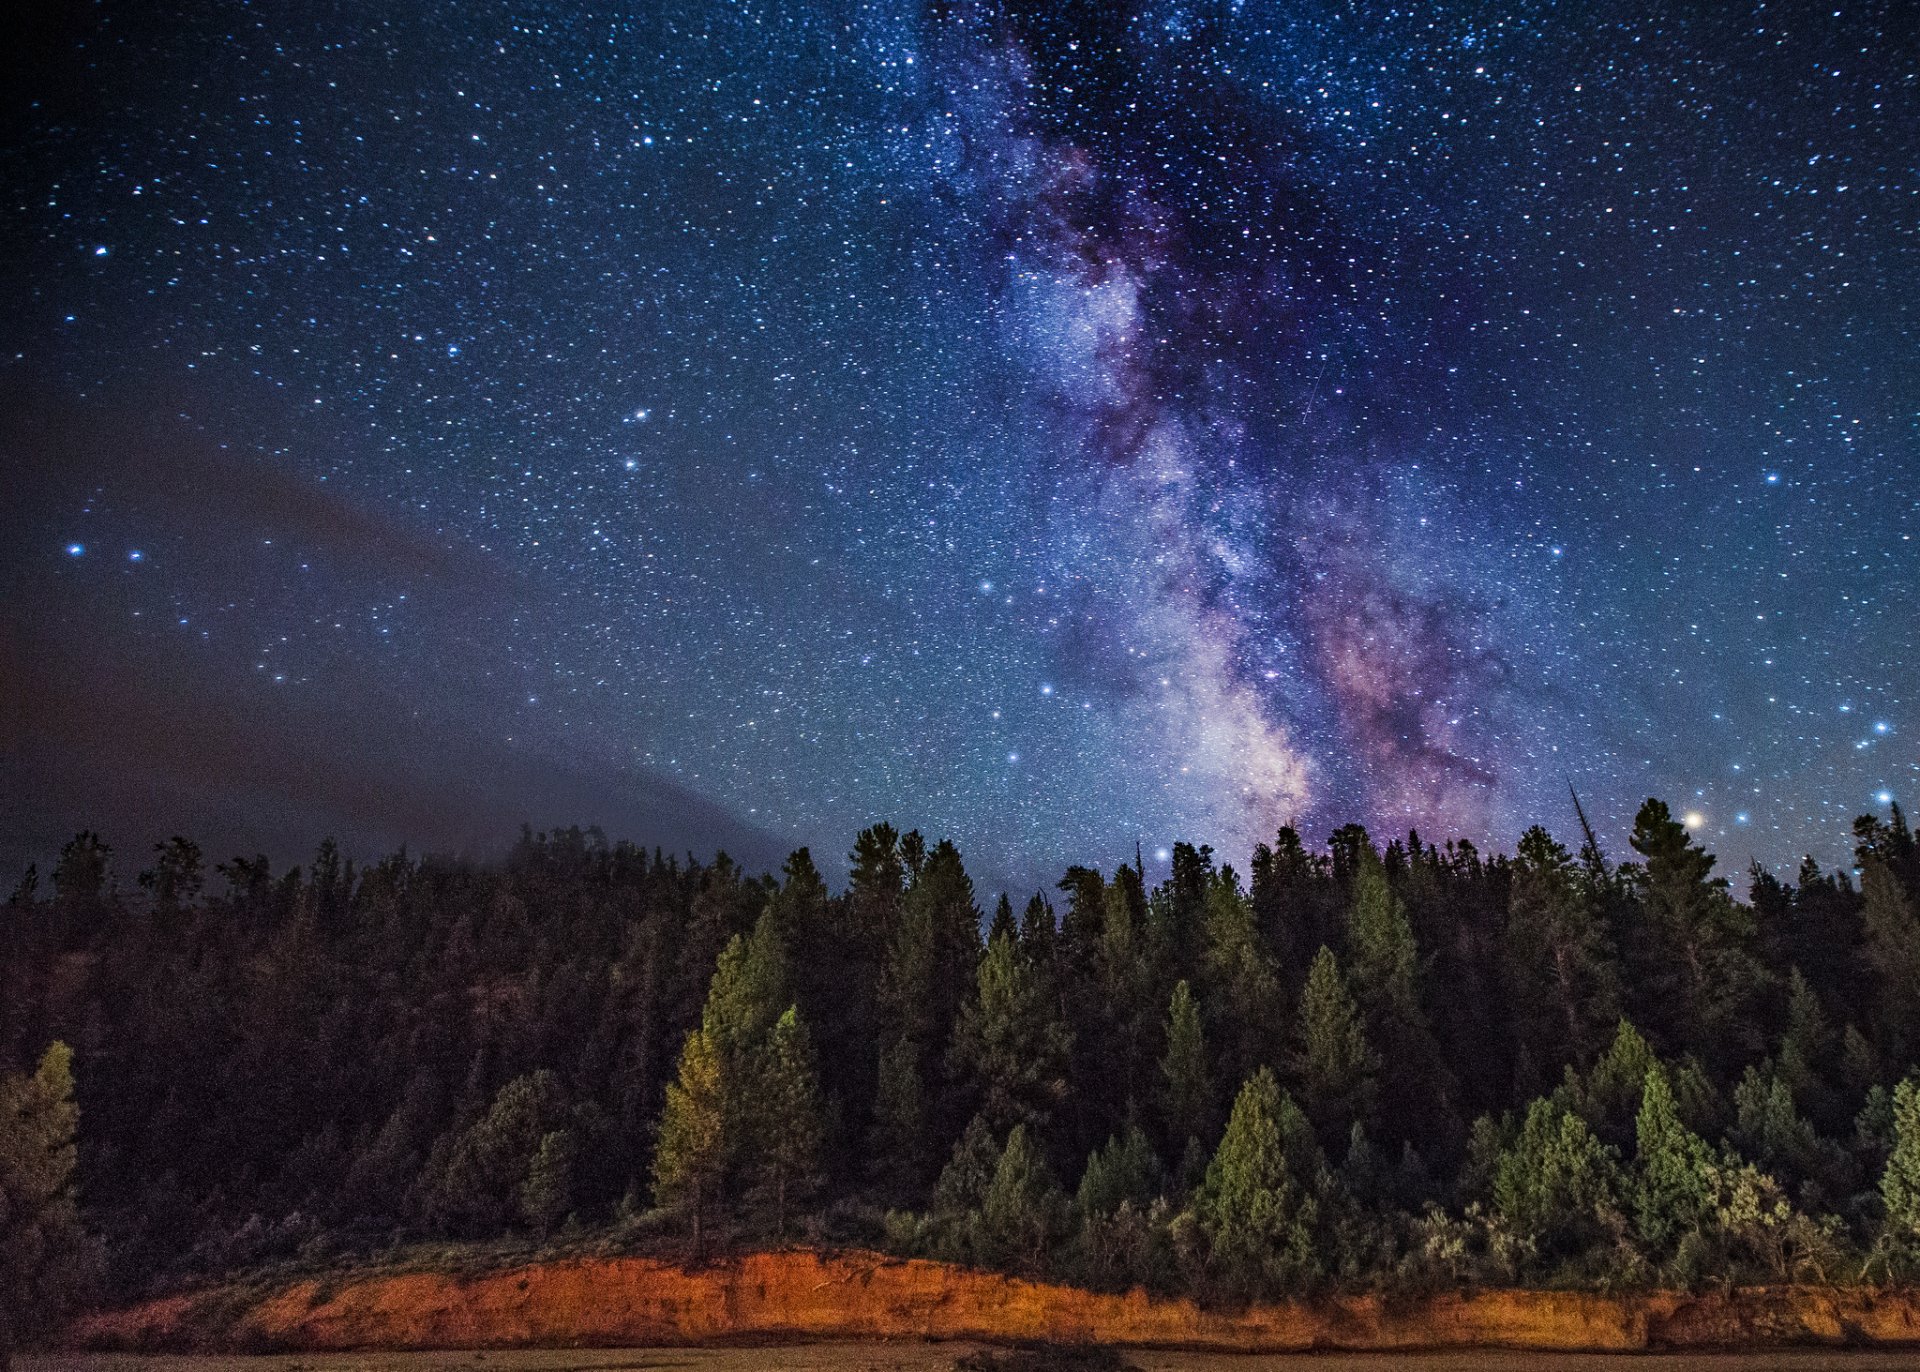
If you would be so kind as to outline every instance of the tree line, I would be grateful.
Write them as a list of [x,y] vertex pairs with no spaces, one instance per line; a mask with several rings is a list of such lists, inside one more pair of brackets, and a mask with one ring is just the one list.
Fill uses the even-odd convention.
[[116,883],[109,847],[89,833],[66,845],[44,894],[31,869],[0,916],[0,1102],[38,1102],[0,1111],[0,1270],[26,1234],[25,1175],[39,1176],[43,1235],[96,1235],[98,1290],[125,1295],[162,1281],[286,1261],[329,1264],[428,1239],[603,1245],[706,1255],[743,1243],[866,1244],[1112,1289],[1135,1285],[1233,1301],[1334,1287],[1416,1287],[1467,1282],[1621,1286],[1762,1280],[1907,1280],[1920,1259],[1920,848],[1899,812],[1855,822],[1856,871],[1822,871],[1810,858],[1789,881],[1755,866],[1743,901],[1665,804],[1650,799],[1635,817],[1630,861],[1612,862],[1583,822],[1577,851],[1533,827],[1510,856],[1341,827],[1316,851],[1289,827],[1255,850],[1245,876],[1201,846],[1175,845],[1167,878],[1151,885],[1138,855],[1105,869],[1070,867],[1053,890],[985,910],[956,847],[877,823],[854,840],[845,891],[832,892],[804,848],[775,877],[607,841],[595,830],[528,833],[494,866],[396,854],[359,868],[328,842],[303,869],[240,858],[213,867],[182,837],[158,846],[131,890]]

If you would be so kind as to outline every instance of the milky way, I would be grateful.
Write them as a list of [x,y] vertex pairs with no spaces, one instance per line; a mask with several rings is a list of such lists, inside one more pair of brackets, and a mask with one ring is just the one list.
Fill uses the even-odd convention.
[[1647,793],[1690,811],[1731,865],[1843,855],[1846,819],[1914,788],[1916,337],[1920,55],[1901,7],[1387,6],[1383,5],[666,5],[631,14],[560,5],[116,7],[41,32],[8,115],[5,437],[23,495],[7,524],[24,759],[4,857],[42,855],[64,827],[118,820],[129,848],[179,826],[295,854],[313,830],[486,851],[520,823],[599,822],[626,836],[768,857],[801,842],[829,855],[877,816],[954,837],[990,880],[1205,840],[1233,859],[1289,821],[1317,840],[1342,821],[1507,846],[1528,821],[1568,829],[1571,782],[1611,842]]

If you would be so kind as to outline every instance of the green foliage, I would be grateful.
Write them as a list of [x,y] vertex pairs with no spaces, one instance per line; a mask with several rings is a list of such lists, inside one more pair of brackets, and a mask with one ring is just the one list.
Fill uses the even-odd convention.
[[1517,1139],[1501,1155],[1493,1177],[1494,1212],[1544,1257],[1551,1259],[1576,1257],[1595,1247],[1612,1231],[1620,1200],[1620,1181],[1617,1155],[1593,1135],[1582,1118],[1554,1100],[1542,1098],[1531,1102]]
[[553,1232],[567,1215],[571,1205],[577,1148],[576,1137],[570,1129],[560,1129],[545,1133],[531,1161],[517,1197],[520,1213],[525,1222],[543,1237]]
[[1909,893],[1903,889],[1889,863],[1870,859],[1862,871],[1861,885],[1865,959],[1873,976],[1875,1020],[1880,1051],[1897,1061],[1909,1061],[1920,1056],[1920,924]]
[[1013,1126],[981,1201],[978,1218],[976,1253],[990,1266],[1008,1265],[1033,1274],[1044,1270],[1050,1250],[1066,1230],[1068,1207],[1025,1125]]
[[1637,1148],[1632,1186],[1635,1232],[1655,1259],[1674,1254],[1683,1237],[1700,1227],[1708,1215],[1713,1190],[1708,1170],[1713,1158],[1705,1142],[1681,1123],[1666,1070],[1656,1065],[1648,1070],[1636,1123]]
[[1022,951],[1009,913],[1008,922],[991,939],[977,971],[975,997],[962,1005],[952,1055],[957,1077],[971,1089],[990,1125],[999,1131],[1020,1124],[1042,1127],[1065,1097],[1070,1040],[1040,972]]
[[1271,1071],[1263,1067],[1244,1085],[1236,1098],[1224,1137],[1192,1202],[1192,1212],[1205,1241],[1207,1269],[1225,1292],[1242,1297],[1273,1295],[1298,1288],[1320,1277],[1323,1268],[1315,1239],[1320,1207],[1311,1189],[1319,1168],[1318,1150],[1304,1115],[1280,1089]]
[[981,945],[972,883],[953,844],[943,840],[928,853],[916,832],[902,841],[902,858],[912,878],[891,941],[881,983],[881,1059],[872,1151],[882,1183],[893,1192],[908,1193],[923,1184],[935,1152],[928,1135],[957,1127],[944,1070],[964,1000],[976,984]]
[[1417,948],[1404,903],[1395,893],[1382,866],[1370,847],[1366,849],[1354,878],[1347,933],[1352,979],[1357,993],[1370,1012],[1397,1017],[1411,1024],[1422,1019],[1415,987]]
[[720,954],[702,1013],[702,1029],[725,1067],[739,1067],[765,1039],[791,998],[785,951],[772,909],[757,919],[751,936],[735,935]]
[[1899,1263],[1902,1271],[1911,1271],[1920,1265],[1920,1078],[1910,1077],[1897,1085],[1891,1096],[1892,1146],[1878,1187],[1885,1209],[1880,1241]]
[[1313,961],[1302,996],[1293,1066],[1307,1112],[1323,1140],[1344,1137],[1355,1124],[1367,1118],[1372,1109],[1379,1061],[1367,1042],[1359,1009],[1348,990],[1334,953],[1323,945]]
[[[304,871],[236,857],[207,891],[199,852],[183,837],[159,846],[138,886],[116,886],[105,842],[84,834],[64,851],[50,892],[23,880],[3,908],[0,1068],[29,1066],[53,1037],[77,1044],[84,1067],[84,1220],[109,1238],[114,1288],[399,1242],[629,1224],[633,1235],[690,1222],[697,1250],[714,1234],[808,1232],[863,1242],[877,1206],[903,1247],[1116,1286],[1137,1282],[1232,1297],[1329,1284],[1491,1280],[1629,1283],[1850,1278],[1870,1247],[1869,1275],[1920,1276],[1915,1088],[1894,1089],[1920,1034],[1920,849],[1901,819],[1858,826],[1861,882],[1805,864],[1793,886],[1756,871],[1744,906],[1673,817],[1655,806],[1635,826],[1638,866],[1611,870],[1592,835],[1579,863],[1541,829],[1526,832],[1512,860],[1409,836],[1382,849],[1351,825],[1315,854],[1290,830],[1255,851],[1250,892],[1206,849],[1180,843],[1168,879],[1150,887],[1140,862],[1067,873],[1060,925],[1044,899],[979,901],[956,848],[877,824],[854,841],[848,887],[836,893],[802,849],[774,877],[611,843],[591,829],[528,833],[496,866],[394,855],[360,868],[327,843]],[[1070,1206],[1047,1176],[1086,1159]],[[18,1278],[17,1204],[0,1224]],[[71,1172],[47,1214],[74,1214]],[[1242,1085],[1224,1138],[1226,1085]]]
[[705,1219],[721,1188],[728,1168],[727,1098],[722,1076],[721,1056],[709,1034],[703,1029],[690,1032],[681,1055],[676,1081],[668,1086],[655,1149],[653,1169],[655,1203],[663,1209],[685,1211],[691,1221],[695,1247],[699,1249]]
[[1256,927],[1252,906],[1242,891],[1231,868],[1224,868],[1207,882],[1204,903],[1201,977],[1205,990],[1204,998],[1214,1027],[1215,1053],[1220,1075],[1230,1081],[1242,1080],[1260,1064],[1271,1059],[1277,1046],[1274,1029],[1281,1021],[1283,990]]
[[755,1075],[752,1109],[752,1173],[761,1210],[771,1217],[774,1233],[784,1235],[791,1206],[811,1200],[821,1184],[821,1151],[824,1135],[824,1120],[813,1047],[806,1027],[795,1007],[789,1007],[772,1028]]
[[1631,842],[1646,864],[1633,874],[1644,914],[1646,960],[1642,968],[1654,1006],[1676,1040],[1695,1046],[1714,1061],[1728,1061],[1759,1046],[1760,1038],[1751,1011],[1771,979],[1754,954],[1754,928],[1751,911],[1730,899],[1724,879],[1709,877],[1716,859],[1696,844],[1662,801],[1649,798],[1637,813]]
[[1845,1162],[1837,1150],[1825,1146],[1810,1122],[1798,1111],[1791,1088],[1784,1074],[1771,1063],[1748,1066],[1734,1092],[1736,1121],[1730,1137],[1743,1153],[1774,1174],[1808,1184],[1833,1179],[1840,1174]]
[[1126,1204],[1144,1212],[1158,1192],[1161,1181],[1161,1166],[1144,1131],[1130,1125],[1123,1134],[1110,1138],[1105,1146],[1091,1154],[1076,1194],[1075,1206],[1083,1217],[1110,1216]]
[[480,1234],[523,1218],[522,1194],[546,1137],[563,1127],[568,1114],[560,1084],[554,1073],[543,1069],[508,1080],[495,1096],[487,1111],[453,1139],[428,1181],[427,1201],[434,1218],[461,1233]]
[[1522,1040],[1541,1067],[1588,1062],[1595,1056],[1619,1013],[1619,978],[1612,947],[1600,909],[1565,849],[1537,825],[1521,837],[1502,944],[1502,972]]
[[71,1049],[58,1040],[48,1047],[33,1074],[0,1073],[0,1364],[17,1341],[45,1333],[91,1291],[100,1259],[94,1241],[82,1228],[75,1198],[76,1145],[80,1114],[74,1100]]
[[1647,1075],[1659,1062],[1650,1045],[1632,1024],[1622,1018],[1607,1049],[1582,1079],[1568,1069],[1561,1094],[1603,1140],[1619,1148],[1631,1142]]
[[976,1115],[969,1123],[954,1147],[933,1191],[933,1210],[937,1215],[958,1216],[980,1209],[997,1168],[1002,1147],[984,1116]]
[[1169,1006],[1166,1034],[1167,1049],[1161,1060],[1161,1073],[1164,1084],[1163,1109],[1169,1139],[1183,1139],[1208,1133],[1213,1114],[1211,1069],[1200,1014],[1187,981],[1176,982]]

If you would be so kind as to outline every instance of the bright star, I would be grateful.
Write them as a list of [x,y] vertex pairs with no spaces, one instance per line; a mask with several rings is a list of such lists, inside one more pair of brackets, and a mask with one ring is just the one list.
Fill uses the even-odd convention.
[[67,554],[72,557],[79,557],[84,554],[85,548],[83,544],[77,542],[67,545],[66,550]]
[[1699,811],[1689,811],[1684,815],[1683,820],[1685,827],[1691,830],[1697,830],[1705,824],[1705,816]]

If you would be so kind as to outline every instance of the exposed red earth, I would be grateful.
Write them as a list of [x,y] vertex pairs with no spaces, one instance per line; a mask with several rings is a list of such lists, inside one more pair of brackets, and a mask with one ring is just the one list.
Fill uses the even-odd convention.
[[1509,1290],[1450,1293],[1413,1298],[1345,1296],[1232,1310],[1206,1310],[1189,1300],[1093,1292],[875,1253],[786,1251],[747,1255],[690,1270],[660,1260],[634,1257],[559,1260],[477,1274],[372,1273],[303,1280],[259,1293],[218,1287],[91,1315],[74,1326],[70,1342],[85,1349],[219,1351],[653,1346],[866,1339],[1045,1340],[1242,1352],[1441,1349],[1474,1347],[1614,1351],[1803,1345],[1881,1347],[1920,1343],[1920,1291],[1821,1287],[1770,1287],[1706,1293],[1652,1292],[1621,1294]]

